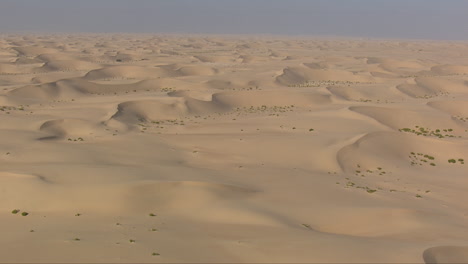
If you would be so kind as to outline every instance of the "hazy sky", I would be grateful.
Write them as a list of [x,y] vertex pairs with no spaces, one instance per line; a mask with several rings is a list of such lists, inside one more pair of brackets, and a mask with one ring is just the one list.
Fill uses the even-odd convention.
[[464,0],[0,0],[0,33],[13,32],[125,32],[148,33],[192,33],[237,34],[325,35],[384,38],[445,39],[468,40],[468,1]]

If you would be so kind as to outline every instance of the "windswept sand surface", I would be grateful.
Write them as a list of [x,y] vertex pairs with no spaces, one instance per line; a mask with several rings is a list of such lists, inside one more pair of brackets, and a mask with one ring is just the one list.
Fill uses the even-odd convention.
[[264,37],[109,35],[2,35],[0,44],[0,262],[334,262],[409,263],[468,262],[468,78],[468,43],[458,43]]

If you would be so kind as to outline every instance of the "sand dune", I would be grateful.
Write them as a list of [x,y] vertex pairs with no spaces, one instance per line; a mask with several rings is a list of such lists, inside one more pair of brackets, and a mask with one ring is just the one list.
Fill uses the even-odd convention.
[[463,101],[458,101],[452,100],[454,101],[445,100],[447,101],[432,101],[427,103],[427,105],[445,112],[453,116],[465,117],[468,116],[468,105]]
[[[431,228],[431,224],[427,220],[426,213],[420,211],[397,208],[353,208],[348,210],[344,209],[329,215],[320,216],[320,221],[311,226],[317,230],[323,232],[335,234],[363,237],[375,237],[402,234],[409,232],[421,232],[426,229]],[[347,219],[344,223],[342,219]]]
[[14,74],[23,73],[22,69],[14,65],[10,64],[0,64],[0,74]]
[[37,72],[62,71],[85,71],[100,68],[100,65],[92,63],[81,61],[53,61],[45,63],[42,67],[41,67],[35,70]]
[[204,75],[212,75],[216,74],[216,70],[210,67],[204,66],[183,66],[170,65],[164,66],[151,68],[136,66],[112,66],[99,69],[88,72],[85,76],[86,79],[90,80],[111,79],[115,78],[122,79],[139,79],[141,80],[151,78],[157,78],[176,77],[181,76]]
[[308,67],[290,67],[284,69],[282,74],[276,78],[277,82],[283,85],[290,85],[301,84],[305,83],[309,81],[338,81],[361,82],[371,82],[373,79],[369,76],[356,74],[348,71],[340,70],[334,70],[316,69]]
[[466,43],[445,42],[265,36],[239,36],[91,34],[21,35],[5,34],[0,37],[0,144],[0,233],[0,261],[32,263],[98,262],[129,263],[243,262],[248,263],[427,263],[466,262],[467,215],[468,103]]
[[178,68],[175,72],[183,76],[207,76],[214,75],[218,73],[218,70],[214,68],[206,66],[185,66]]
[[326,61],[319,61],[321,62],[311,63],[304,63],[304,67],[305,66],[312,69],[321,69],[325,70],[326,69],[331,68],[331,64]]
[[[430,137],[420,137],[403,133],[389,132],[375,132],[364,135],[352,144],[341,149],[337,155],[337,159],[342,169],[348,172],[375,170],[379,167],[383,167],[395,169],[398,168],[411,168],[413,159],[411,152],[420,153],[434,157],[437,162],[436,166],[450,168],[451,164],[446,161],[454,157],[465,157],[468,153],[466,149],[466,143],[461,141],[446,141]],[[430,163],[432,162],[429,158],[424,163],[428,165],[427,168],[431,168]]]
[[216,89],[224,90],[233,89],[238,89],[244,86],[241,84],[234,83],[233,81],[229,81],[220,79],[214,79],[206,82],[206,86],[209,88]]
[[59,52],[55,52],[57,53],[48,53],[40,54],[33,59],[43,62],[61,61],[68,60],[73,60],[78,59],[73,56],[67,53]]
[[259,91],[246,92],[242,91],[240,92],[232,92],[218,93],[213,95],[213,100],[232,107],[241,107],[260,106],[264,105],[269,106],[288,106],[292,105],[297,106],[312,106],[330,103],[331,101],[328,95],[313,93],[301,93],[293,94],[282,91],[271,91],[267,92]]
[[36,56],[47,53],[51,53],[58,52],[58,50],[47,48],[42,47],[38,46],[22,46],[18,47],[13,47],[11,48],[17,52],[19,56],[28,56],[26,57]]
[[449,128],[457,130],[458,127],[458,134],[462,128],[455,122],[451,119],[447,118],[446,114],[435,111],[429,108],[425,108],[412,110],[404,110],[396,108],[367,106],[358,106],[354,107],[350,107],[350,110],[366,115],[385,125],[397,130],[403,128],[414,128],[417,126],[422,128],[435,129],[449,129]]
[[410,96],[418,98],[425,97],[426,98],[445,94],[450,93],[455,93],[463,91],[467,89],[468,87],[465,82],[461,81],[453,81],[445,79],[436,78],[428,77],[419,77],[414,80],[415,84],[409,83],[398,85],[397,89]]
[[413,74],[426,69],[429,67],[418,61],[399,60],[388,58],[368,58],[367,61],[368,64],[378,64],[378,67],[385,71],[393,73],[397,73],[401,75],[408,75]]
[[268,58],[258,56],[248,55],[241,55],[240,58],[242,61],[242,63],[252,63],[263,62],[268,61]]
[[221,113],[231,111],[237,108],[254,107],[313,107],[317,105],[327,104],[331,102],[329,96],[317,94],[296,94],[294,95],[280,91],[260,92],[251,91],[253,92],[228,92],[216,93],[211,96],[211,100],[200,100],[189,97],[186,93],[169,93],[173,98],[161,98],[157,100],[149,101],[141,101],[127,102],[119,104],[117,113],[112,118],[128,123],[131,123],[155,121],[167,119],[179,119],[189,115],[201,115]]
[[164,77],[170,77],[172,73],[162,68],[149,68],[137,66],[111,66],[100,69],[89,71],[84,77],[89,80],[110,79],[114,78],[135,79],[142,79]]
[[156,101],[141,101],[127,102],[119,104],[116,114],[112,118],[128,123],[134,123],[144,121],[156,121],[162,119],[177,119],[187,115],[189,111],[183,99],[184,98],[166,98]]
[[468,74],[468,66],[466,65],[439,65],[432,67],[430,71],[438,75],[464,75]]
[[42,63],[42,61],[36,58],[24,57],[19,57],[15,59],[15,64],[18,65],[36,64]]
[[389,58],[375,57],[368,57],[366,60],[367,64],[384,64],[390,66],[390,68],[421,68],[422,66],[419,62],[415,61],[406,61]]
[[[133,92],[131,93],[151,91],[166,92],[173,91],[177,87],[180,89],[186,89],[192,86],[188,83],[172,79],[162,78],[164,79],[148,79],[140,81],[136,80],[133,80],[129,83],[100,83],[88,81],[84,78],[70,78],[66,79],[60,80],[54,82],[37,85],[31,85],[14,89],[8,94],[19,99],[40,99],[44,100],[63,99],[71,99],[82,96],[91,95],[112,95]],[[39,79],[37,82],[41,83],[45,81]]]
[[111,58],[117,62],[132,62],[139,61],[143,59],[143,57],[142,55],[127,53],[122,53],[120,52]]
[[406,97],[400,93],[396,88],[390,87],[386,84],[382,85],[377,85],[364,85],[334,86],[326,87],[331,93],[339,98],[342,98],[350,101],[377,102],[381,102],[383,103],[388,102],[401,101]]
[[234,58],[230,56],[214,56],[200,55],[196,55],[198,56],[194,56],[194,57],[202,62],[215,63],[231,63],[235,61],[235,58]]

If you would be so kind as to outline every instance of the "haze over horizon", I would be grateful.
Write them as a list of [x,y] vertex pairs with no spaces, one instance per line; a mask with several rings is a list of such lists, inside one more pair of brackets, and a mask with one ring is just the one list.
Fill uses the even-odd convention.
[[98,1],[84,0],[77,1],[57,0],[1,0],[0,5],[0,33],[62,32],[115,33],[181,33],[204,34],[263,34],[286,35],[324,35],[358,37],[450,40],[468,40],[468,27],[464,27],[468,22],[466,14],[468,7],[468,1],[456,0],[443,1],[431,0],[395,0],[391,1],[355,0],[342,1],[334,0],[291,0],[287,1],[273,0],[173,0],[169,1],[155,0],[102,0]]

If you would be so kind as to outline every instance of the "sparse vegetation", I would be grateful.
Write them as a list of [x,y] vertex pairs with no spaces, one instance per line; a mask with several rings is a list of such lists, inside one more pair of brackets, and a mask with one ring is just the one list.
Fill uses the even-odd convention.
[[464,122],[467,122],[468,121],[468,117],[457,116],[453,116],[454,119]]
[[166,93],[171,92],[175,91],[175,87],[163,87],[162,89],[161,87],[161,92],[168,92]]
[[447,95],[451,94],[449,92],[439,91],[438,92],[434,92],[431,94],[425,94],[421,96],[415,96],[415,98],[428,99],[433,98],[439,96]]
[[373,174],[384,175],[388,173],[381,167],[377,167],[376,169],[366,169],[365,171],[361,170],[359,165],[357,165],[358,170],[355,170],[355,175],[358,176],[365,177]]
[[452,133],[454,130],[450,128],[446,129],[437,129],[433,130],[426,128],[418,126],[415,126],[415,129],[407,128],[402,128],[398,130],[401,132],[412,133],[417,135],[437,137],[441,138],[449,137],[452,138],[456,136]]
[[461,158],[457,159],[452,159],[454,158],[450,159],[449,158],[448,163],[452,163],[454,164],[458,162],[461,164],[464,164],[464,159]]
[[85,140],[81,137],[78,138],[76,138],[72,139],[74,138],[70,138],[66,139],[69,141],[78,142],[82,141],[81,142]]
[[11,111],[25,111],[25,106],[21,105],[17,107],[15,106],[0,106],[0,112],[4,112],[6,114],[11,114]]
[[[411,152],[409,156],[409,157],[411,160],[411,165],[413,166],[417,165],[422,166],[423,164],[427,164],[430,161],[434,161],[435,159],[435,157],[427,154]],[[434,162],[430,162],[429,165],[432,166],[436,166],[436,163]]]
[[314,81],[310,80],[300,84],[292,84],[287,86],[290,87],[296,87],[300,88],[309,87],[319,87],[334,86],[339,85],[344,86],[348,86],[360,84],[371,84],[371,82],[362,82],[344,81],[324,80],[318,81]]

